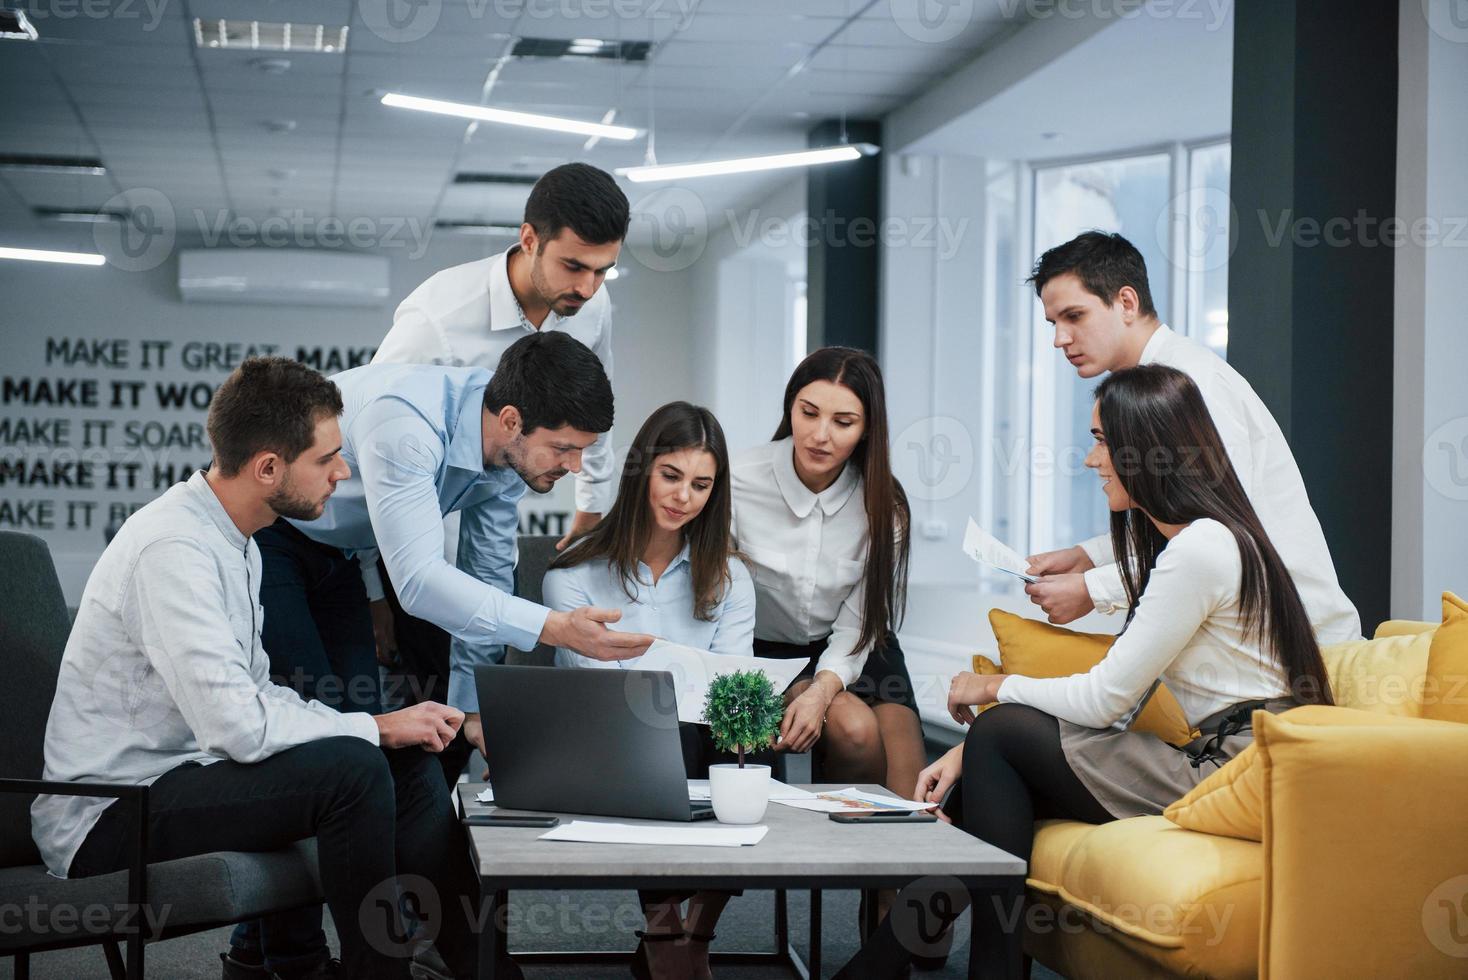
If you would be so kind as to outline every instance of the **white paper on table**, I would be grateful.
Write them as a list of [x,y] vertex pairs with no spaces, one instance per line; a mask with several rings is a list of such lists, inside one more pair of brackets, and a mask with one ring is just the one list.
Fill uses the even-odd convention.
[[494,801],[492,786],[486,784],[485,788],[475,797],[477,803],[488,804]]
[[767,834],[767,827],[682,826],[665,823],[661,824],[637,825],[574,820],[540,836],[540,840],[605,843],[646,844],[665,846],[678,846],[682,845],[735,847],[756,845]]
[[836,813],[910,812],[929,810],[939,805],[935,803],[898,799],[890,796],[863,792],[854,787],[814,794],[810,799],[787,798],[774,800],[783,805],[817,812]]
[[1032,584],[1036,579],[1027,573],[1028,561],[1012,549],[995,538],[976,524],[971,516],[967,524],[963,545],[964,552],[975,561],[1020,578]]
[[[795,799],[814,799],[815,793],[795,787],[771,778],[768,799],[772,801],[777,801]],[[710,780],[706,779],[688,779],[688,786],[689,800],[711,800]]]
[[680,722],[704,724],[704,703],[709,685],[717,677],[740,671],[758,670],[766,675],[777,694],[782,693],[807,665],[804,659],[782,659],[720,655],[658,639],[653,642],[646,653],[630,667],[639,670],[662,670],[672,674]]

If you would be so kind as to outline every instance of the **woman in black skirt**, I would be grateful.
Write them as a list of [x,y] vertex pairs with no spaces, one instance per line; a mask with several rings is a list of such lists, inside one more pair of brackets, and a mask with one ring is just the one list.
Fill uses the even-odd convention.
[[[915,792],[936,803],[949,793],[944,815],[968,832],[1029,861],[1035,819],[1064,818],[1093,822],[1158,813],[1250,744],[1253,710],[1281,711],[1302,703],[1331,703],[1328,680],[1310,622],[1297,590],[1250,503],[1197,388],[1185,373],[1160,365],[1146,365],[1112,374],[1099,387],[1092,429],[1096,442],[1085,463],[1099,474],[1112,516],[1112,537],[1131,608],[1126,625],[1107,656],[1089,672],[1060,678],[959,674],[950,686],[949,707],[957,721],[973,724],[964,742],[921,773]],[[1164,681],[1202,737],[1179,749],[1148,733],[1127,731],[1127,724],[1158,683]],[[916,952],[897,939],[905,930],[888,922],[843,969],[838,977],[900,977]],[[991,913],[980,919],[982,975],[1001,975],[999,919]],[[973,707],[997,702],[997,706],[976,716]]]
[[[884,389],[879,365],[866,351],[830,346],[810,354],[795,370],[784,393],[783,416],[772,441],[737,455],[732,467],[735,536],[754,573],[756,598],[755,655],[805,659],[808,665],[788,690],[777,750],[800,752],[811,750],[822,781],[846,784],[877,783],[904,797],[910,794],[926,757],[913,687],[894,630],[904,607],[909,553],[910,512],[904,491],[891,471]],[[878,896],[879,915],[887,903]]]

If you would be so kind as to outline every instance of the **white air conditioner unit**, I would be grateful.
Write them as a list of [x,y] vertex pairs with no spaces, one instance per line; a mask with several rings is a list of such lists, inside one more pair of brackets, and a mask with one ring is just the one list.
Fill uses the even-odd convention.
[[250,249],[199,249],[180,252],[178,282],[183,301],[255,304],[359,307],[384,305],[389,296],[389,259],[381,256],[346,254],[309,249],[254,248]]

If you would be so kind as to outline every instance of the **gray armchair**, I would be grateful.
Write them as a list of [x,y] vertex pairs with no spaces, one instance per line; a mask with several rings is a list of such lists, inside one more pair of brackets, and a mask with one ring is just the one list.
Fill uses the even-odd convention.
[[[520,535],[517,540],[518,556],[515,579],[516,584],[515,595],[542,605],[542,582],[550,563],[556,555],[555,545],[560,537],[553,535]],[[549,666],[554,664],[554,648],[545,644],[538,644],[533,651],[522,651],[512,648],[507,649],[506,663],[520,665]]]
[[[0,715],[4,726],[0,744],[0,902],[25,910],[17,929],[0,930],[0,957],[13,956],[17,980],[28,978],[30,953],[88,945],[102,945],[111,977],[139,980],[144,976],[144,944],[322,901],[314,840],[302,841],[284,850],[266,853],[222,852],[147,864],[147,786],[42,782],[44,733],[70,624],[56,571],[44,542],[34,536],[0,531],[0,651],[7,682],[0,686]],[[133,814],[136,830],[127,871],[81,879],[57,879],[48,874],[31,839],[29,805],[39,792],[114,797]],[[128,944],[125,966],[118,942]]]

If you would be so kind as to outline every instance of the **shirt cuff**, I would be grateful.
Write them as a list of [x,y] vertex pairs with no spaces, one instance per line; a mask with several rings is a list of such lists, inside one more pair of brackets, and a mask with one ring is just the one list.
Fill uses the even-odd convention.
[[380,745],[380,731],[374,716],[359,711],[341,713],[345,735],[360,737],[376,745]]
[[844,690],[860,677],[868,655],[852,655],[848,652],[832,651],[828,648],[818,659],[813,673],[818,675],[822,671],[832,672],[840,679]]
[[385,591],[376,559],[376,552],[373,552],[370,562],[364,557],[360,558],[361,575],[368,600],[373,602],[385,599]]
[[1111,615],[1129,608],[1124,587],[1121,583],[1119,566],[1115,564],[1107,564],[1085,571],[1084,578],[1088,592],[1097,611],[1106,615]]
[[1109,535],[1101,535],[1083,542],[1079,545],[1097,568],[1115,563],[1111,540]]
[[506,595],[500,622],[496,630],[495,641],[529,653],[537,646],[551,610],[544,606],[513,595]]
[[608,512],[611,501],[611,484],[609,480],[594,481],[578,473],[576,478],[575,491],[575,499],[576,509],[581,512],[604,514]]
[[503,646],[478,647],[483,653],[477,653],[475,648],[464,642],[456,640],[451,644],[450,656],[451,662],[446,704],[467,713],[475,713],[479,711],[477,695],[476,667],[503,662],[505,651]]

